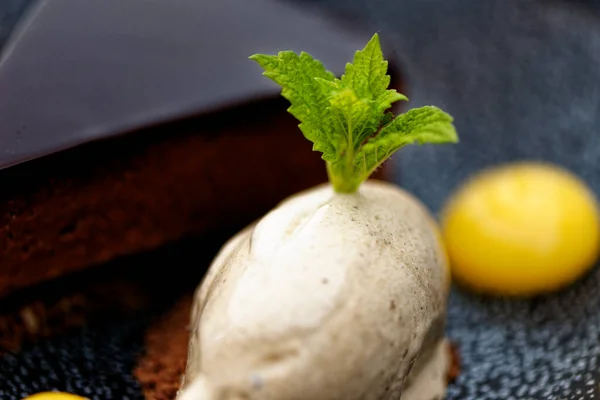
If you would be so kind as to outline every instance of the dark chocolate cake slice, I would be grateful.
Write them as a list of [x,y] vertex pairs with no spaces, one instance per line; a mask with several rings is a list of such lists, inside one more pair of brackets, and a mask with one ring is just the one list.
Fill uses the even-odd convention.
[[[283,3],[266,0],[212,2],[180,1],[176,7],[164,2],[150,2],[141,14],[139,6],[114,0],[99,2],[68,2],[52,0],[34,3],[4,48],[0,65],[0,181],[0,295],[126,255],[155,248],[188,235],[245,224],[291,193],[327,180],[322,162],[301,136],[295,120],[285,112],[286,103],[278,99],[279,88],[266,79],[248,56],[256,51],[273,52],[286,48],[309,50],[338,73],[368,37],[344,30],[322,17],[301,12]],[[161,24],[145,23],[149,20],[160,20]]]

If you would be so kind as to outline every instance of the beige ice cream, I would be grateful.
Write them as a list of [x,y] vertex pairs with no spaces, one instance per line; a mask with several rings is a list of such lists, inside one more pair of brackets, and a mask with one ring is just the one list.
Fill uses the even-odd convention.
[[353,194],[335,194],[328,184],[298,194],[286,200],[254,225],[242,231],[226,244],[216,258],[197,292],[192,317],[188,361],[179,400],[399,400],[428,400],[444,396],[449,362],[443,335],[449,278],[445,255],[437,236],[437,229],[429,213],[416,199],[392,184],[368,180]]

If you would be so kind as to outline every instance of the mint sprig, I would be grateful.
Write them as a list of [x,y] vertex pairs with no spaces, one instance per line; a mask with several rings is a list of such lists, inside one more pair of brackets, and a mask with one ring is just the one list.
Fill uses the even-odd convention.
[[388,62],[383,58],[378,35],[374,34],[363,50],[356,52],[352,63],[347,64],[343,75],[338,79],[317,60],[305,52],[298,54],[285,50],[275,55],[256,54],[250,57],[261,65],[265,76],[273,80],[282,87],[282,94],[291,104],[288,111],[300,121],[300,128],[305,137],[313,143],[313,150],[321,152],[326,165],[331,184],[336,192],[353,193],[387,159],[396,151],[405,145],[414,143],[425,144],[457,143],[458,139],[452,117],[438,108],[431,106],[420,107],[394,117],[388,109],[397,101],[408,100],[406,96],[389,87],[391,77],[387,74]]

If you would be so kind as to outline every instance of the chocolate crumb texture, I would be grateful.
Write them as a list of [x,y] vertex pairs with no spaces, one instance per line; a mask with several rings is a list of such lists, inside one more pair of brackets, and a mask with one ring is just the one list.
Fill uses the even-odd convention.
[[189,338],[188,323],[193,299],[193,295],[187,295],[178,302],[173,309],[161,317],[147,330],[145,342],[145,351],[134,371],[134,375],[140,382],[146,400],[173,400],[180,387],[181,379],[185,369],[187,354],[187,346]]
[[454,343],[450,342],[448,346],[450,354],[450,359],[451,361],[447,379],[448,379],[448,383],[453,383],[460,374],[460,356],[458,346]]

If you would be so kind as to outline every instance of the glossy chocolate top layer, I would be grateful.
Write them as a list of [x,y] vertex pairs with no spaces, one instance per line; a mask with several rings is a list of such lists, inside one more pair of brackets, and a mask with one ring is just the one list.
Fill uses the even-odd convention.
[[118,0],[88,1],[48,0],[34,5],[16,28],[3,50],[0,64],[0,169],[88,142],[125,133],[152,125],[220,109],[261,98],[278,96],[280,88],[262,76],[260,67],[247,58],[254,53],[273,53],[285,49],[308,51],[336,72],[340,72],[355,50],[362,47],[369,35],[355,35],[323,17],[293,8],[286,3],[269,0],[225,0],[213,1],[179,0],[172,2],[148,1],[142,6],[138,3]]

